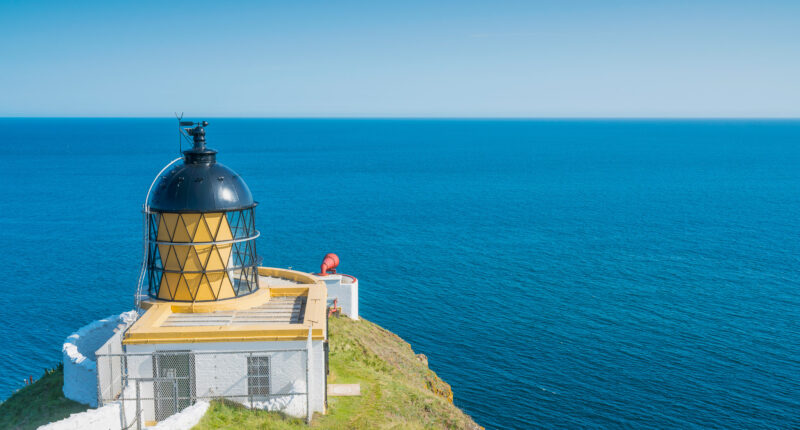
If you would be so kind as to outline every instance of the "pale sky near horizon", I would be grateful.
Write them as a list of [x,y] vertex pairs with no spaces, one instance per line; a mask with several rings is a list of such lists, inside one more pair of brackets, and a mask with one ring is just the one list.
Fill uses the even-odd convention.
[[538,2],[406,1],[286,2],[120,1],[81,2],[0,0],[0,116],[170,116],[176,110],[193,116],[320,117],[800,117],[800,1],[564,1]]

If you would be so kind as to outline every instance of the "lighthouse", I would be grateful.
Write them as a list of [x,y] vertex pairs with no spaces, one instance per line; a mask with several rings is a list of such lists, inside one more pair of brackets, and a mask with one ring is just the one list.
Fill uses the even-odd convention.
[[193,138],[193,147],[183,152],[183,161],[158,178],[146,207],[148,218],[148,292],[150,297],[165,300],[185,302],[207,302],[241,297],[255,292],[260,288],[257,273],[258,262],[255,239],[260,235],[255,227],[255,201],[246,183],[235,171],[216,161],[217,151],[206,147],[205,128],[208,124],[204,121],[185,131]]
[[[257,251],[256,202],[247,184],[239,174],[217,160],[218,152],[206,145],[206,122],[202,121],[180,131],[192,140],[192,147],[158,175],[150,189],[145,207],[147,235],[145,263],[146,293],[137,293],[137,303],[143,313],[121,336],[122,358],[118,367],[125,367],[126,390],[122,390],[123,398],[135,398],[144,424],[159,422],[200,400],[224,398],[252,408],[275,410],[310,419],[313,413],[325,411],[327,344],[327,286],[318,276],[299,271],[261,266]],[[103,392],[102,363],[109,360],[111,373],[115,367],[113,355],[98,355],[98,381]]]
[[140,429],[162,421],[198,403],[223,398],[249,408],[283,412],[310,421],[314,413],[326,413],[327,401],[328,336],[327,317],[338,313],[358,320],[358,279],[336,272],[340,259],[333,253],[325,257],[318,273],[263,266],[257,252],[256,200],[241,175],[217,161],[218,152],[206,146],[206,122],[180,122],[182,136],[192,140],[192,146],[158,173],[145,197],[142,272],[136,289],[136,310],[93,323],[72,335],[64,347],[64,393],[68,398],[120,414],[107,427]]

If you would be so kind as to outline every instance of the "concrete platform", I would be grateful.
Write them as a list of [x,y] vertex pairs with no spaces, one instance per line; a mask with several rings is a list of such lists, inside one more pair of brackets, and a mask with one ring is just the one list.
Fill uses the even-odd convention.
[[334,397],[337,396],[360,396],[360,384],[328,384],[328,396]]

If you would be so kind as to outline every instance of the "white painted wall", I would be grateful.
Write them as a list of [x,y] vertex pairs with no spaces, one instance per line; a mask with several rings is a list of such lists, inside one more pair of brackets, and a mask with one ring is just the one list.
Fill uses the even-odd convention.
[[[156,351],[262,351],[271,356],[271,392],[279,393],[306,392],[306,341],[274,341],[270,342],[229,342],[184,344],[128,345],[125,351],[130,354],[147,353],[143,356],[129,355],[127,360],[129,376],[133,378],[153,378],[152,353]],[[68,337],[62,348],[64,364],[64,393],[66,397],[82,403],[97,407],[98,368],[95,353],[120,353],[119,341],[122,332],[139,317],[133,311],[96,321],[82,328]],[[195,356],[196,395],[201,396],[247,395],[247,354],[199,354]],[[49,430],[97,428],[120,429],[123,424],[120,400],[99,408],[73,415],[66,419],[42,427]],[[309,382],[311,388],[309,393],[312,412],[324,412],[326,382],[323,341],[312,341]],[[294,416],[305,417],[305,396],[286,395],[273,398],[266,402],[255,402],[254,407],[272,410],[281,410]],[[135,415],[135,384],[129,384],[124,390],[125,421],[130,425]],[[154,421],[153,401],[142,401],[142,421]],[[122,374],[113,362],[106,365],[100,364],[100,378]],[[153,383],[143,381],[140,385],[140,398],[153,398]],[[102,390],[116,390],[120,382],[110,378],[109,384],[100,384]],[[249,406],[247,398],[232,399]],[[293,348],[300,351],[284,351]]]
[[310,402],[312,412],[319,412],[324,413],[325,407],[325,403],[326,382],[327,376],[325,373],[325,356],[324,352],[323,341],[312,341],[312,353],[310,381],[309,383],[311,387],[310,394]]
[[[269,342],[231,342],[145,345],[127,345],[129,378],[153,378],[151,353],[158,351],[231,352],[254,351],[271,356],[271,369],[270,380],[272,393],[287,393],[286,395],[272,398],[268,401],[254,403],[253,407],[270,410],[281,410],[290,415],[305,417],[305,396],[292,396],[288,394],[295,392],[306,393],[306,341],[273,341]],[[226,397],[250,407],[247,395],[247,354],[226,354],[195,354],[195,392],[198,397]],[[310,399],[312,411],[324,412],[325,372],[323,341],[312,341],[312,357],[310,381]],[[154,408],[152,400],[141,403],[145,420],[154,420]],[[153,398],[153,383],[143,381],[140,385],[140,393],[142,397]],[[298,351],[284,351],[289,348]],[[145,356],[132,354],[149,354]]]
[[72,430],[95,429],[102,429],[117,430],[122,428],[121,421],[120,405],[117,401],[97,409],[90,409],[84,412],[72,414],[68,418],[45,425],[39,427],[38,430]]
[[[126,424],[122,423],[121,402],[114,402],[97,409],[93,409],[80,413],[73,414],[68,418],[39,427],[38,430],[87,430],[91,429],[114,430],[120,430],[134,423],[133,409],[136,405],[131,401],[126,401],[125,409],[126,413],[125,418]],[[200,421],[210,405],[207,401],[198,401],[198,402],[171,416],[155,426],[148,428],[154,430],[189,430]]]
[[[129,381],[125,391],[125,398],[136,399],[137,395],[136,388],[137,383],[130,378],[153,378],[153,372],[152,367],[153,365],[152,356],[148,355],[140,356],[134,356],[128,355],[127,360]],[[153,400],[140,402],[142,419],[143,422],[155,420],[155,414]],[[153,385],[153,381],[140,381],[138,385],[140,398],[147,398],[152,399],[154,394]],[[126,348],[126,353],[131,353],[139,345],[128,345]]]
[[[95,409],[90,409],[84,412],[72,414],[67,418],[39,427],[39,430],[76,430],[99,429],[117,430],[128,427],[134,422],[135,414],[135,401],[124,401],[124,416],[122,412],[123,401],[116,401]],[[127,390],[124,395],[130,397],[131,393]]]
[[122,331],[136,320],[138,316],[134,310],[122,314],[110,316],[104,319],[95,321],[83,327],[68,337],[62,347],[62,357],[64,368],[64,380],[63,391],[66,398],[95,407],[97,406],[97,371],[95,351],[103,345],[117,332]]
[[123,354],[122,341],[122,336],[124,332],[125,324],[119,326],[117,331],[95,352],[97,381],[96,382],[98,393],[98,397],[100,404],[115,400],[122,390],[123,386],[123,357],[118,354]]
[[338,299],[338,304],[342,309],[342,313],[354,320],[359,320],[358,301],[358,279],[346,275],[336,274],[331,274],[324,276],[317,276],[317,278],[325,282],[327,288],[328,302],[331,303],[334,299]]
[[188,430],[195,426],[203,417],[210,405],[208,401],[199,401],[192,405],[186,408],[180,412],[171,416],[165,420],[152,427],[147,427],[151,430]]

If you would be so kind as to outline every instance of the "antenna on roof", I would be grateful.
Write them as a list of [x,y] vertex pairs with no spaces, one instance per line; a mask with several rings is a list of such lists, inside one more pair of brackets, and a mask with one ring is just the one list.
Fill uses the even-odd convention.
[[[179,136],[181,136],[191,145],[193,144],[196,149],[205,150],[205,132],[204,127],[208,126],[208,121],[202,121],[195,122],[191,121],[183,121],[183,111],[179,115],[176,111],[175,115],[178,122],[178,126]],[[182,142],[179,137],[179,152],[182,153]],[[182,128],[184,127],[192,127],[190,128]]]
[[179,142],[179,154],[182,153],[182,140],[183,138],[187,138],[188,140],[188,136],[185,136],[183,131],[181,127],[187,125],[192,125],[192,123],[190,122],[182,121],[184,114],[185,113],[181,112],[180,115],[176,112],[175,111],[175,115],[178,122]]

